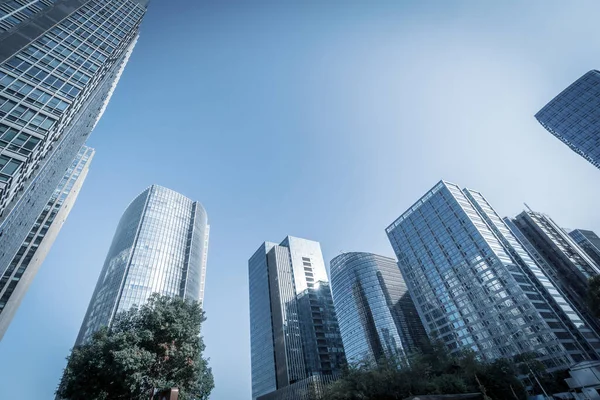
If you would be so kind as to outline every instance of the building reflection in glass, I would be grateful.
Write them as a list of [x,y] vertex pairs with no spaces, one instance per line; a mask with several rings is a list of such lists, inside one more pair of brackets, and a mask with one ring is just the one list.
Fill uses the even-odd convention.
[[[418,311],[429,335],[442,340],[451,351],[472,350],[483,360],[491,360],[531,352],[550,370],[563,369],[575,361],[573,355],[586,356],[580,349],[565,350],[564,343],[574,340],[529,273],[531,267],[541,274],[536,279],[549,283],[502,220],[479,193],[442,181],[429,191],[387,228],[386,232],[398,258],[400,267]],[[554,329],[562,331],[566,336],[560,339]],[[548,326],[550,321],[559,321],[556,328]]]
[[174,191],[157,185],[152,185],[132,201],[120,220],[94,293],[79,334],[76,345],[85,342],[95,332],[103,326],[110,326],[116,314],[137,305],[142,305],[154,293],[202,302],[204,295],[209,229],[207,214],[202,205]]
[[404,360],[409,353],[416,351],[427,337],[424,329],[397,264],[394,259],[369,253],[350,252],[339,255],[331,261],[332,291],[348,362],[371,362],[378,361],[383,357],[399,358]]
[[267,242],[262,244],[249,261],[250,322],[251,330],[252,395],[254,399],[302,399],[305,388],[313,384],[332,381],[338,376],[345,361],[344,350],[319,242],[288,236],[281,244]]

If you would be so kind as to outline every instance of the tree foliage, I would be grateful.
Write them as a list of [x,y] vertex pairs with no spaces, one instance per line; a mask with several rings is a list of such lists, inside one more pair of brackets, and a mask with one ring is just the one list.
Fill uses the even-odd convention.
[[478,360],[473,352],[464,352],[451,355],[441,343],[435,343],[426,347],[420,352],[411,356],[408,366],[395,360],[385,359],[376,364],[366,362],[348,367],[342,378],[329,386],[324,399],[329,400],[396,400],[418,395],[477,393],[484,393],[488,400],[522,400],[527,398],[527,393],[521,381],[516,377],[520,375],[521,364],[504,358],[491,363],[485,363]]
[[175,387],[180,388],[180,400],[207,400],[214,386],[212,373],[207,360],[202,355],[205,348],[200,332],[201,323],[205,321],[204,313],[198,303],[170,297],[154,295],[144,306],[119,314],[110,329],[103,329],[94,334],[90,342],[74,348],[68,358],[62,381],[56,393],[61,398],[72,400],[148,400],[153,390]]
[[600,318],[600,275],[598,275],[591,278],[590,277],[587,295],[587,302],[594,315],[598,318]]

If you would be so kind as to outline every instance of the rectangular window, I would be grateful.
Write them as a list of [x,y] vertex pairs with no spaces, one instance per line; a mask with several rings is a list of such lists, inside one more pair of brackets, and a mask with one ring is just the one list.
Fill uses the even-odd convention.
[[0,97],[0,116],[9,112],[15,107],[17,103],[13,101],[6,99]]
[[1,172],[10,176],[12,176],[17,169],[18,169],[21,164],[21,162],[16,160],[10,160],[4,167]]

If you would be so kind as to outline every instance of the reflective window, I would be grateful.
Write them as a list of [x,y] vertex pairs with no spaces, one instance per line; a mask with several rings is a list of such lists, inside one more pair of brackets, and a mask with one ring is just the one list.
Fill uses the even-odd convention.
[[189,298],[201,302],[201,287],[204,281],[208,240],[207,215],[201,205],[174,191],[155,185],[145,191],[132,202],[121,218],[85,319],[78,341],[85,341],[102,326],[109,326],[117,313],[145,303],[153,293],[176,297]]

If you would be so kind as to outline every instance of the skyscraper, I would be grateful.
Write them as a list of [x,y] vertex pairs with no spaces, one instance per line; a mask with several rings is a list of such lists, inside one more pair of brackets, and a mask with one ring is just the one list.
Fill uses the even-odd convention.
[[136,197],[128,207],[119,223],[80,331],[76,344],[84,343],[99,329],[104,326],[110,326],[117,313],[128,310],[133,306],[144,304],[153,293],[203,302],[209,231],[207,215],[202,205],[172,190],[153,185]]
[[339,255],[332,260],[330,265],[332,294],[347,358],[349,362],[378,361],[383,357],[405,359],[408,354],[417,351],[427,336],[395,259],[368,253],[351,252]]
[[583,317],[589,326],[593,328],[596,333],[600,335],[600,324],[588,308],[586,301],[586,295],[589,278],[600,274],[600,268],[595,262],[575,241],[572,237],[568,234],[547,215],[530,210],[526,210],[511,220],[513,231],[519,236],[522,243],[531,254],[535,254],[537,261],[546,274],[551,278]]
[[592,231],[579,229],[576,229],[569,233],[569,235],[594,261],[598,265],[600,266],[600,237]]
[[318,390],[322,384],[335,378],[345,360],[343,346],[320,246],[318,242],[288,236],[280,245],[265,241],[249,260],[249,279],[251,342],[252,384],[253,399],[305,399],[310,388]]
[[536,115],[537,120],[552,134],[595,166],[600,168],[600,71],[592,70],[585,74],[557,96],[539,111]]
[[501,219],[481,193],[472,190],[464,189],[464,193],[474,206],[488,226],[496,236],[520,269],[525,279],[517,279],[527,294],[533,305],[539,312],[558,340],[574,361],[597,359],[600,355],[600,337],[591,325],[584,321],[584,317],[574,304],[547,271],[543,263],[536,262],[537,256],[528,251],[519,233],[515,233],[514,225],[508,221]]
[[141,21],[146,11],[147,0],[47,0],[31,1],[0,1],[0,276],[5,275],[66,172],[90,134],[105,108],[126,64],[136,42]]
[[49,200],[46,206],[38,217],[33,227],[0,280],[0,339],[2,339],[22,300],[28,288],[49,251],[71,210],[77,198],[87,174],[94,154],[94,150],[84,145],[80,150]]
[[[558,336],[545,320],[549,317],[559,320],[524,268],[536,268],[526,253],[497,214],[479,193],[462,189],[456,185],[441,181],[388,227],[386,231],[399,261],[399,265],[421,318],[429,335],[442,340],[450,350],[470,349],[478,353],[481,358],[487,361],[532,351],[550,369],[565,368],[574,361],[574,353],[583,359],[587,356],[580,350],[567,351]],[[556,328],[565,334],[565,341],[572,341],[564,327],[559,324]],[[516,250],[520,256],[518,260],[511,249]],[[541,274],[538,279],[545,279]]]

